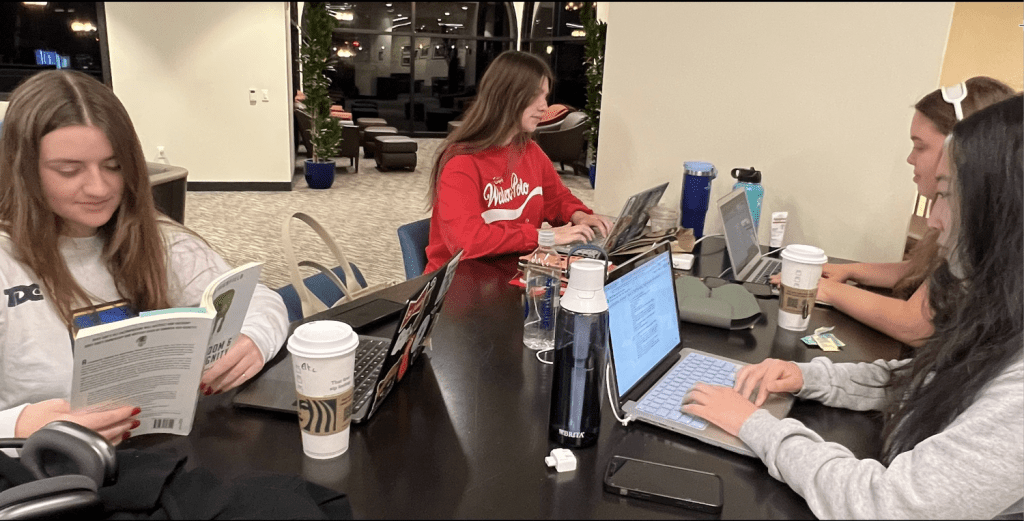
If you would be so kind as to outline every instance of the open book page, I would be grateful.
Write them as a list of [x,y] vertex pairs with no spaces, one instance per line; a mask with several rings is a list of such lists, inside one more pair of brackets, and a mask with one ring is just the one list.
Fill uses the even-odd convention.
[[163,310],[116,322],[79,329],[73,343],[74,367],[70,404],[72,410],[104,410],[126,405],[140,407],[142,411],[136,418],[142,423],[132,434],[165,433],[186,435],[191,431],[199,393],[199,385],[206,361],[214,354],[218,358],[237,337],[258,279],[261,264],[253,263],[228,272],[211,282],[204,295],[201,309]]

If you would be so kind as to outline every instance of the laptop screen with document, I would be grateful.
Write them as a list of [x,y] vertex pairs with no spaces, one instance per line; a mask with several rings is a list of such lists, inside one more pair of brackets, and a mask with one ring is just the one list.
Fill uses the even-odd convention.
[[606,285],[605,290],[609,311],[609,330],[613,349],[615,378],[620,397],[624,396],[646,375],[680,344],[679,326],[669,249],[665,247],[663,252],[647,259],[635,266],[622,266],[615,271],[625,269],[629,271],[616,277]]
[[735,271],[734,276],[738,277],[740,275],[738,271],[747,266],[760,252],[759,247],[746,193],[742,190],[737,190],[720,199],[719,203],[728,250]]

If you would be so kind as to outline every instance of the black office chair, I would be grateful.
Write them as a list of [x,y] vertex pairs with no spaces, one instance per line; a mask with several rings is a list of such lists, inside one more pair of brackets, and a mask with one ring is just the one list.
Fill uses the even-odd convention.
[[422,220],[417,221],[400,226],[397,231],[402,252],[406,278],[411,279],[423,274],[427,263],[425,249],[429,241],[430,217]]
[[65,421],[54,421],[46,425],[26,439],[0,439],[0,448],[21,449],[20,467],[6,455],[0,454],[0,458],[7,458],[3,467],[9,470],[27,470],[33,480],[24,475],[14,476],[5,473],[4,478],[17,484],[0,492],[0,519],[35,519],[60,517],[93,518],[102,514],[103,506],[97,491],[101,487],[114,484],[117,480],[117,466],[115,449],[107,440],[94,431],[74,423]]

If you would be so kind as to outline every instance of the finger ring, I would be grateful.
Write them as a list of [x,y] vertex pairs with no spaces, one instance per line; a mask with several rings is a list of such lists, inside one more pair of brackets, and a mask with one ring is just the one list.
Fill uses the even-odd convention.
[[247,376],[246,375],[245,373],[242,373],[242,377],[243,379]]

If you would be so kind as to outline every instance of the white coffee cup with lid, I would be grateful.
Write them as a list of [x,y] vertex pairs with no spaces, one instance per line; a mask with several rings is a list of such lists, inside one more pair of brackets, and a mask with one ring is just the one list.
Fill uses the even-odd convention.
[[829,260],[823,250],[814,246],[793,244],[788,246],[782,251],[781,288],[779,299],[778,325],[785,329],[803,332],[808,326],[811,312],[815,303],[818,285],[822,271],[822,266]]
[[353,400],[354,359],[359,337],[348,324],[336,321],[313,321],[298,326],[289,338],[287,344],[292,360],[298,405],[298,415],[304,453],[311,458],[326,459],[343,454],[348,449]]

